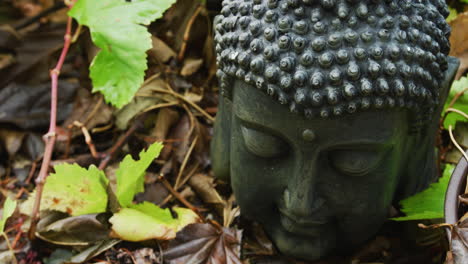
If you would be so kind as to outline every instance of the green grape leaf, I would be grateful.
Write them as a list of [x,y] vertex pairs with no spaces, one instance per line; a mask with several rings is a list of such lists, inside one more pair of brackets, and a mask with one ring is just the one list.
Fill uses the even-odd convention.
[[130,3],[123,0],[78,0],[68,14],[81,24],[89,27],[94,44],[101,49],[92,62],[90,68],[90,75],[93,85],[93,92],[100,91],[107,101],[119,108],[130,102],[144,80],[144,73],[147,68],[146,51],[152,47],[151,36],[144,26],[159,18],[176,0],[134,0]]
[[9,217],[11,217],[14,212],[16,208],[17,202],[13,200],[9,197],[8,196],[4,203],[3,208],[3,215],[1,220],[0,221],[0,234],[3,234],[6,222]]
[[[89,169],[83,168],[76,164],[59,164],[54,167],[55,173],[52,173],[46,180],[41,201],[41,210],[54,210],[68,213],[73,216],[88,214],[106,212],[108,200],[107,190],[108,180],[103,172],[93,165],[90,166]],[[35,197],[35,190],[21,207],[21,211],[30,214]]]
[[140,159],[136,161],[130,156],[132,155],[127,155],[120,164],[116,172],[117,182],[117,186],[116,195],[119,202],[122,207],[131,207],[133,199],[136,194],[144,191],[144,176],[147,169],[154,159],[158,157],[163,147],[162,143],[154,143],[145,151],[141,151],[139,155]]
[[445,193],[452,173],[455,165],[447,164],[444,170],[443,175],[438,182],[431,184],[427,189],[408,198],[400,202],[402,212],[403,212],[407,215],[403,217],[392,218],[392,220],[401,221],[415,220],[432,219],[443,218],[444,214],[444,205]]
[[[468,76],[466,76],[454,81],[451,87],[444,109],[447,109],[454,96],[461,92],[466,88],[468,88]],[[463,95],[459,97],[455,104],[451,107],[468,114],[468,91],[463,94]],[[458,121],[468,121],[464,117],[456,113],[449,113],[447,117],[445,118],[444,122],[444,126],[447,130],[451,124],[454,129],[457,122]]]
[[134,242],[152,239],[165,240],[169,240],[175,238],[177,232],[187,225],[199,221],[198,216],[191,210],[184,208],[174,208],[174,210],[177,214],[178,218],[173,218],[169,209],[163,209],[149,202],[144,202],[140,204],[133,205],[129,208],[123,208],[112,216],[109,221],[112,225],[113,236],[115,236],[120,239]]

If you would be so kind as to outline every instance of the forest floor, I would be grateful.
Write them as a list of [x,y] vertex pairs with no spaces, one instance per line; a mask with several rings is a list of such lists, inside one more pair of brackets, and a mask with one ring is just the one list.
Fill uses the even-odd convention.
[[[63,45],[67,15],[65,6],[58,1],[48,0],[2,0],[0,7],[0,205],[8,197],[18,201],[18,208],[7,222],[4,235],[0,242],[0,263],[44,264],[81,263],[307,263],[280,256],[259,225],[241,217],[228,183],[214,178],[210,165],[209,146],[213,131],[213,121],[217,111],[218,89],[212,31],[212,21],[219,9],[219,1],[210,1],[204,6],[199,1],[180,0],[165,13],[163,17],[150,25],[149,30],[152,34],[153,48],[148,51],[148,67],[144,83],[131,103],[120,109],[107,105],[100,93],[92,93],[88,67],[98,50],[93,44],[88,30],[84,27],[71,46],[60,74],[57,120],[59,124],[50,169],[57,164],[74,163],[86,168],[93,164],[103,170],[111,182],[115,182],[117,169],[121,160],[128,154],[137,159],[140,152],[154,142],[164,142],[164,147],[160,155],[150,166],[144,178],[144,191],[135,197],[136,202],[147,201],[166,208],[177,206],[196,208],[205,220],[181,231],[174,241],[151,240],[142,242],[121,241],[109,228],[110,213],[77,216],[55,211],[60,201],[42,211],[36,232],[30,233],[31,216],[21,209],[36,187],[35,180],[40,170],[45,144],[42,138],[49,126],[50,104],[50,85],[49,72],[56,64]],[[377,235],[361,248],[348,250],[314,264],[365,263],[419,264],[444,263],[449,246],[443,229],[428,230],[417,228],[419,221],[399,222],[388,221]],[[462,62],[457,79],[466,74],[468,67],[468,5],[457,1],[450,1],[454,11],[451,55],[458,57]],[[450,154],[444,156],[444,162],[456,163],[461,154]],[[426,221],[427,226],[438,221]]]

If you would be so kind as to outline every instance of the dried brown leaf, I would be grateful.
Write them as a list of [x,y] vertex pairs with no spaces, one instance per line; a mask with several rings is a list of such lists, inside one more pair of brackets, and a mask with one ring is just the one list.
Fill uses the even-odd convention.
[[[47,65],[47,58],[56,51],[60,49],[63,44],[64,27],[60,27],[46,28],[39,32],[32,32],[27,34],[23,39],[22,44],[17,44],[15,48],[16,62],[12,67],[9,67],[1,72],[0,87],[2,87],[14,80],[20,82],[26,82],[29,84],[38,84],[44,81],[48,81],[49,65]],[[24,101],[20,104],[26,104]],[[36,72],[31,71],[36,69]]]
[[451,251],[453,258],[453,264],[464,264],[468,263],[468,218],[464,217],[451,229]]
[[108,238],[110,230],[106,224],[105,215],[93,214],[70,217],[65,214],[53,211],[45,211],[38,225],[37,235],[42,239],[51,243],[60,245],[85,246]]
[[129,124],[131,119],[145,111],[148,107],[152,107],[161,103],[169,102],[174,99],[171,96],[158,93],[153,96],[147,96],[153,94],[154,89],[167,89],[167,84],[162,78],[156,77],[149,81],[145,82],[142,87],[138,90],[137,95],[133,98],[131,102],[120,109],[114,113],[116,117],[116,124],[118,128],[123,130],[126,129]]
[[465,12],[458,15],[456,19],[455,19],[449,23],[452,29],[450,38],[451,48],[450,55],[457,57],[461,60],[461,64],[459,69],[455,78],[459,79],[468,68],[468,30],[466,30],[468,27],[468,12]]
[[450,39],[451,47],[450,56],[457,56],[465,53],[468,49],[468,33],[466,29],[468,25],[468,12],[463,12],[465,13],[458,14],[456,18],[449,23],[452,29]]
[[180,163],[182,163],[188,151],[191,142],[188,140],[187,136],[190,130],[190,119],[188,115],[184,114],[177,124],[171,132],[170,138],[174,139],[174,141],[175,141],[173,145],[175,149],[175,156],[176,160]]
[[15,58],[10,54],[0,54],[0,71],[9,67],[15,63]]
[[149,59],[155,58],[154,59],[158,62],[160,62],[165,63],[176,56],[176,54],[173,49],[168,46],[165,42],[158,38],[154,36],[152,36],[152,48],[148,51]]
[[464,193],[466,194],[459,195],[459,201],[464,204],[467,205],[468,203],[468,194]]
[[13,157],[20,148],[22,146],[23,138],[27,135],[23,132],[11,130],[3,129],[1,130],[0,131],[0,141],[2,141],[11,159],[11,157]]
[[16,48],[20,42],[20,37],[19,35],[13,27],[9,25],[1,25],[0,28],[0,48],[3,50],[12,50]]
[[[78,121],[84,124],[86,128],[90,131],[97,126],[106,124],[110,122],[112,117],[112,108],[106,104],[103,100],[102,96],[96,95],[91,94],[88,89],[82,89],[78,89],[72,113],[69,115],[62,126],[67,127],[73,124],[73,122]],[[81,130],[76,127],[72,131],[72,138],[82,134]]]
[[214,178],[204,174],[199,173],[194,175],[190,178],[188,182],[189,184],[205,203],[214,205],[219,215],[223,215],[223,210],[226,203],[219,194],[215,188]]
[[241,232],[234,229],[224,228],[220,230],[210,224],[193,224],[188,226],[178,233],[176,239],[170,242],[169,247],[164,253],[164,261],[168,264],[240,264],[242,263],[239,257]]
[[163,109],[159,110],[155,125],[151,132],[151,136],[155,137],[156,141],[163,141],[166,139],[168,132],[173,125],[180,119],[180,115],[177,111],[167,108],[161,108]]
[[136,264],[150,264],[159,263],[161,262],[159,254],[159,252],[155,252],[154,249],[150,248],[140,248],[142,249],[135,250],[133,253],[135,260]]
[[[7,86],[0,89],[0,118],[0,125],[5,123],[12,124],[24,129],[39,128],[43,128],[49,126],[50,106],[50,83],[46,83],[38,85],[27,85],[12,83]],[[59,81],[60,93],[59,92],[58,104],[57,121],[60,122],[64,120],[72,110],[72,104],[78,84],[64,81]]]
[[179,73],[183,76],[189,76],[198,71],[203,64],[203,59],[201,59],[187,58],[184,62],[184,64],[181,70],[181,73]]
[[246,232],[243,239],[243,251],[246,256],[273,256],[277,253],[274,246],[272,242],[265,232],[263,228],[259,223],[253,222],[248,226],[249,228],[244,232]]

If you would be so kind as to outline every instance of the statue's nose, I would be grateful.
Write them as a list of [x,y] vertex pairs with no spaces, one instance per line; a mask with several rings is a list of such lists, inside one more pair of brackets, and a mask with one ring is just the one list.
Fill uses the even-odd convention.
[[289,188],[284,191],[283,195],[284,209],[288,211],[291,214],[295,215],[299,217],[311,217],[317,212],[321,210],[325,202],[323,198],[317,195],[307,195],[297,190],[290,190]]
[[322,208],[325,201],[318,192],[317,179],[317,171],[318,171],[316,159],[310,157],[297,162],[294,175],[291,177],[287,187],[283,193],[283,198],[284,208],[290,213],[299,216],[310,216]]

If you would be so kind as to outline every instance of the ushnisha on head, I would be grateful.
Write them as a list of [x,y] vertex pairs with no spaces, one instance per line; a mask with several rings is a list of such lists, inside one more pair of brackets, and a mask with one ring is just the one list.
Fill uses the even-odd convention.
[[246,1],[226,0],[215,27],[216,33],[215,39],[219,70],[218,75],[223,93],[229,95],[234,78],[255,86],[289,108],[291,112],[303,114],[308,118],[339,116],[369,109],[405,108],[414,113],[414,122],[421,126],[428,121],[439,103],[439,90],[447,65],[449,27],[444,18],[449,14],[444,0],[401,0],[397,1],[371,0],[367,1],[351,0],[260,0]]
[[218,70],[222,96],[219,103],[211,149],[212,167],[216,176],[230,181],[243,215],[262,224],[280,252],[296,257],[311,260],[357,248],[376,233],[388,217],[389,208],[401,199],[425,188],[437,177],[435,139],[440,114],[450,86],[459,64],[457,60],[448,56],[450,30],[444,18],[449,14],[444,0],[224,0],[221,13],[215,20],[215,36]]

